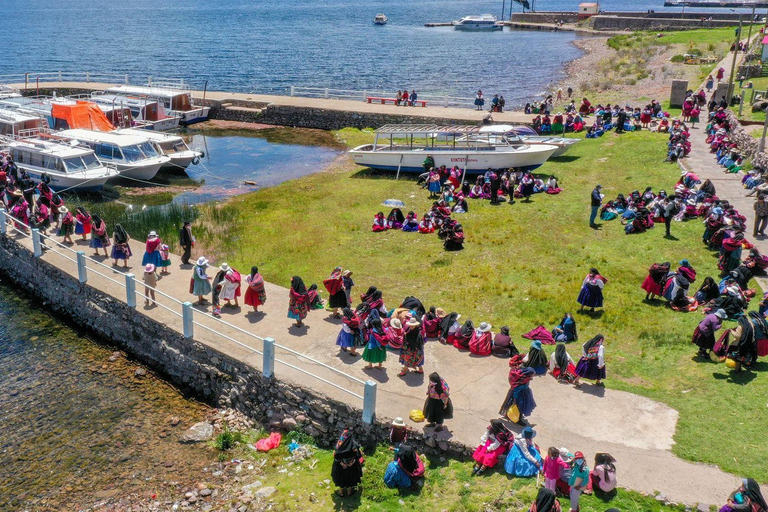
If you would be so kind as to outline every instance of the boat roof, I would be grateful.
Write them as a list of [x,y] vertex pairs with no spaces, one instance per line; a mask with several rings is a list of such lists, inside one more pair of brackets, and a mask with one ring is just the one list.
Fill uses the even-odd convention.
[[13,147],[33,150],[38,153],[64,158],[94,153],[91,149],[80,146],[74,145],[70,142],[61,142],[35,137],[37,138],[29,138],[18,141],[9,142],[9,147]]
[[0,108],[0,121],[3,121],[15,123],[30,121],[35,120],[42,120],[40,117],[23,111],[9,107],[7,108]]
[[93,101],[101,104],[103,103],[112,105],[114,101],[115,107],[119,107],[121,102],[122,103],[127,106],[140,106],[149,105],[157,103],[157,100],[152,98],[127,96],[115,94],[95,94],[90,96],[89,101]]
[[481,126],[473,125],[447,125],[425,124],[389,124],[381,127],[375,130],[375,134],[410,135],[464,135],[480,133]]
[[140,129],[130,128],[115,130],[115,133],[123,135],[129,135],[142,137],[155,142],[162,142],[183,140],[182,136],[177,135]]
[[171,97],[190,94],[190,91],[186,89],[176,89],[169,87],[132,86],[126,85],[117,86],[108,88],[105,92],[110,92],[120,94],[124,94],[143,95],[154,96]]
[[480,128],[479,133],[506,133],[515,130],[515,127],[511,125],[485,125]]
[[81,129],[72,129],[59,132],[62,136],[73,139],[79,139],[84,141],[97,142],[102,142],[111,143],[120,146],[125,146],[141,144],[148,141],[148,137],[133,135],[125,135],[113,132],[103,132]]
[[488,21],[490,20],[497,21],[497,17],[491,14],[484,14],[480,15],[469,15],[462,18],[460,19],[462,20],[475,21]]

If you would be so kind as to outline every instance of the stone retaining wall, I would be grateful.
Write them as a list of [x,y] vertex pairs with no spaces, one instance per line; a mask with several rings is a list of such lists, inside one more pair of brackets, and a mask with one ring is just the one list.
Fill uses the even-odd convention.
[[732,112],[728,110],[728,119],[731,129],[729,136],[730,140],[736,144],[740,153],[750,159],[754,167],[766,170],[768,170],[768,154],[764,151],[759,153],[759,141],[748,133],[739,122],[736,115]]
[[[595,30],[616,31],[654,30],[678,30],[709,27],[728,27],[738,25],[738,15],[728,14],[677,13],[665,12],[646,13],[642,12],[602,12],[601,14],[591,17],[585,25]],[[579,21],[578,13],[570,11],[566,12],[559,12],[513,13],[509,20],[513,22],[549,24],[555,24],[562,20],[566,23],[575,23]],[[700,18],[712,16],[713,20],[704,25],[700,23]]]
[[[114,344],[176,385],[191,392],[211,406],[232,408],[269,428],[291,429],[298,426],[315,438],[320,446],[333,447],[342,428],[352,428],[361,444],[369,446],[388,441],[389,421],[385,418],[377,419],[373,425],[362,424],[362,410],[312,391],[272,378],[265,378],[259,370],[198,342],[184,338],[181,334],[100,291],[79,281],[51,264],[34,257],[30,251],[9,237],[1,237],[0,242],[0,273],[19,287],[37,298],[51,312],[76,325],[86,328],[100,338]],[[470,448],[457,443],[425,438],[419,431],[410,436],[421,451],[464,457],[471,453]]]

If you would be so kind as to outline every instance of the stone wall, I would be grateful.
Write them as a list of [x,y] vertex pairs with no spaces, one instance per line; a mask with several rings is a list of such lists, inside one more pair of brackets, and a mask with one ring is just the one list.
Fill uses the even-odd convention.
[[755,168],[759,168],[764,170],[768,170],[768,154],[764,151],[759,153],[759,140],[749,134],[739,122],[736,115],[729,110],[728,113],[728,119],[731,129],[729,136],[730,140],[736,144],[740,153],[750,159]]
[[[269,428],[291,429],[298,426],[317,439],[319,446],[332,447],[343,428],[352,428],[361,444],[369,446],[388,440],[390,422],[385,418],[377,418],[373,425],[362,424],[362,410],[310,390],[272,378],[265,378],[259,370],[196,341],[184,338],[181,334],[102,292],[77,280],[49,263],[34,257],[30,251],[7,236],[0,239],[0,274],[41,301],[50,312],[75,325],[86,328],[100,339],[110,342],[157,372],[174,384],[189,391],[212,406],[233,408]],[[427,439],[419,432],[414,432],[412,438],[421,451],[465,457],[471,448],[452,442],[437,442],[433,439]]]
[[578,13],[571,11],[553,11],[551,12],[539,12],[533,13],[529,12],[525,13],[513,13],[510,18],[510,21],[525,23],[542,23],[555,24],[562,20],[566,23],[576,23],[578,20]]
[[[598,15],[590,18],[590,24],[594,30],[619,31],[629,31],[650,30],[659,31],[682,30],[703,28],[698,19],[690,20],[675,18],[628,17],[609,15]],[[714,20],[708,23],[708,28],[730,27],[738,24],[738,22],[723,20]]]

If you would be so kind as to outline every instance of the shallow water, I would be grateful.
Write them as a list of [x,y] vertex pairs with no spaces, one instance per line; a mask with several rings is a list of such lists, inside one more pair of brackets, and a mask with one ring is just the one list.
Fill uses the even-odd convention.
[[[149,499],[155,493],[158,499],[171,497],[177,481],[191,481],[214,456],[205,448],[182,445],[177,442],[177,435],[206,415],[207,407],[185,398],[175,389],[150,374],[140,378],[134,375],[138,365],[121,357],[113,362],[108,361],[112,350],[96,343],[45,313],[44,308],[5,284],[0,284],[0,449],[2,464],[0,471],[0,510],[74,510],[91,505],[117,494],[139,493]],[[179,426],[171,427],[170,420],[174,415],[180,419]]]

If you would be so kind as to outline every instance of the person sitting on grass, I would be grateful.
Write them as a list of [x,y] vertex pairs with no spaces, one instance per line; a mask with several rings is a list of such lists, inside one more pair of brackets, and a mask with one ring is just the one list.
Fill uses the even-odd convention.
[[388,230],[389,228],[387,220],[382,212],[378,212],[374,218],[372,229],[373,232],[380,232]]
[[481,437],[479,445],[474,452],[473,457],[475,464],[472,471],[472,475],[480,475],[487,469],[495,467],[499,460],[509,448],[510,443],[513,441],[514,435],[499,419],[493,419],[490,423],[483,435]]
[[574,361],[568,353],[565,344],[558,343],[555,350],[550,358],[549,367],[552,376],[560,382],[571,383],[580,388],[579,377],[575,374],[576,367]]
[[416,215],[412,210],[407,215],[402,225],[402,231],[407,232],[417,232],[419,229],[419,223],[418,219]]
[[424,464],[419,455],[413,447],[406,443],[401,443],[395,450],[395,460],[389,463],[387,467],[383,478],[386,486],[391,488],[409,489],[416,481],[424,476],[425,468]]
[[393,208],[390,212],[387,218],[388,229],[401,229],[403,224],[404,218],[402,211],[398,208]]
[[531,477],[539,473],[542,467],[542,461],[539,449],[533,441],[536,433],[532,427],[528,426],[515,438],[510,451],[505,461],[505,469],[508,474],[520,477]]
[[721,508],[719,512],[768,512],[768,505],[762,495],[760,487],[755,480],[751,479],[742,479],[742,485],[730,494],[726,505]]
[[528,512],[562,512],[561,504],[557,498],[555,492],[545,487],[539,489],[535,502],[530,507]]

